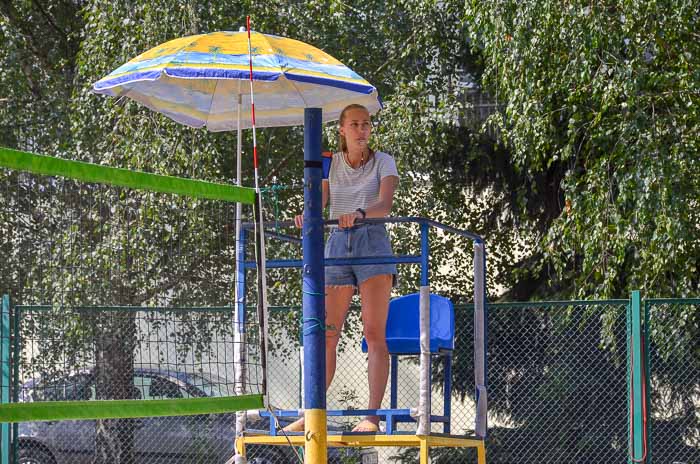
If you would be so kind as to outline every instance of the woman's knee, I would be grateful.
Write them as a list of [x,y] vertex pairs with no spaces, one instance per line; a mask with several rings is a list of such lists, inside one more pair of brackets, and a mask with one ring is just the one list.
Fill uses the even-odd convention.
[[326,334],[326,350],[335,350],[339,342],[340,336],[340,334],[336,333],[333,331],[328,331]]
[[386,349],[386,342],[385,327],[378,328],[370,327],[365,326],[364,331],[364,335],[368,345],[369,349]]

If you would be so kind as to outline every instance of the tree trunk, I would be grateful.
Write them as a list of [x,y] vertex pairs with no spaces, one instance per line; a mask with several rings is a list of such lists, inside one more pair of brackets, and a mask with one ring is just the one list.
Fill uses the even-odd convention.
[[[133,399],[137,397],[133,381],[134,369],[134,351],[136,335],[135,312],[109,311],[102,315],[96,332],[95,347],[95,360],[96,396],[98,400]],[[135,423],[134,419],[109,419],[96,421],[95,448],[94,464],[128,464],[135,463],[134,443]]]

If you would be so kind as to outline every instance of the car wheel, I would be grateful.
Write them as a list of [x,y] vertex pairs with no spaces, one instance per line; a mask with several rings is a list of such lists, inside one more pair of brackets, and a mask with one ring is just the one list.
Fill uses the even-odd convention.
[[56,464],[52,455],[43,449],[35,447],[23,447],[19,449],[18,458],[18,464]]

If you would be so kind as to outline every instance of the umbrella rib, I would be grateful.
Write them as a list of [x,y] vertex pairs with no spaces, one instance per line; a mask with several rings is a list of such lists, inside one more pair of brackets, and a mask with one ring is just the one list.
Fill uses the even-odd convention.
[[216,79],[215,82],[214,90],[213,90],[210,102],[209,110],[207,113],[206,120],[205,125],[206,123],[206,127],[209,127],[209,120],[212,115],[212,112],[213,104],[220,80],[221,79]]
[[285,80],[290,83],[300,97],[304,104],[304,107],[307,108],[309,107],[307,102],[303,95],[303,94],[297,87],[294,81],[287,78],[285,74],[283,73],[284,77],[285,75]]

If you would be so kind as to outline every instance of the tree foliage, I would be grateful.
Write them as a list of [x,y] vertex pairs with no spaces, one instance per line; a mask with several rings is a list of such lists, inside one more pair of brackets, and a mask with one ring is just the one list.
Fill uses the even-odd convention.
[[[700,185],[699,122],[700,54],[697,4],[677,1],[593,3],[539,0],[526,2],[467,2],[466,15],[472,42],[485,56],[483,83],[496,94],[506,109],[491,121],[499,127],[515,170],[529,178],[552,172],[548,184],[533,187],[553,190],[552,202],[527,211],[526,222],[544,218],[541,239],[534,247],[540,258],[534,265],[556,271],[537,293],[555,292],[565,295],[619,297],[636,288],[658,296],[697,294],[700,284],[697,270],[700,257],[697,205]],[[530,202],[530,192],[519,190],[520,202]]]
[[[422,215],[484,235],[488,248],[489,294],[517,299],[554,297],[623,297],[634,287],[656,296],[698,294],[700,157],[698,153],[700,68],[697,6],[693,2],[663,1],[642,2],[466,1],[407,0],[350,2],[334,0],[249,2],[89,0],[54,2],[0,1],[0,144],[59,156],[164,174],[231,183],[234,179],[235,133],[211,133],[184,127],[127,99],[116,100],[93,95],[90,85],[137,54],[175,37],[218,30],[238,30],[250,13],[255,30],[299,39],[325,49],[378,87],[386,107],[376,120],[374,145],[396,157],[402,177],[394,214]],[[303,135],[299,127],[259,130],[263,185],[301,185]],[[440,235],[433,237],[431,279],[436,288],[462,301],[471,299],[471,243]],[[490,91],[500,110],[490,120],[491,136],[466,123],[465,82]],[[131,204],[135,211],[161,211],[150,232],[134,228],[131,242],[149,263],[160,263],[163,255],[148,247],[149,233],[163,233],[172,220],[163,203],[146,197]],[[271,302],[296,305],[302,299],[297,271],[271,272]],[[268,195],[268,215],[281,221],[301,212],[301,189],[281,188]],[[698,316],[688,306],[656,327],[661,336],[684,326],[683,337],[697,340]],[[202,236],[192,232],[178,240],[216,253],[217,221],[208,217]],[[137,305],[149,284],[159,291],[169,282],[133,279],[123,302]],[[203,278],[199,293],[192,294],[199,304],[213,304],[220,284]],[[416,230],[393,230],[396,249],[406,252],[417,245]],[[417,269],[402,269],[400,293],[416,291]],[[251,185],[250,132],[245,132],[244,185]],[[334,124],[324,131],[324,146],[336,148]],[[290,256],[299,251],[271,244],[271,255]],[[222,258],[211,271],[231,272]],[[504,407],[503,414],[519,413]]]
[[[525,227],[538,233],[522,262],[524,268],[508,295],[528,298],[537,297],[624,298],[635,288],[650,296],[693,296],[700,288],[697,269],[700,258],[697,204],[700,184],[699,122],[700,87],[697,4],[675,1],[590,3],[537,0],[525,2],[467,1],[465,15],[472,45],[484,58],[482,84],[496,97],[504,109],[489,121],[497,129],[507,154],[506,172],[525,182],[509,190],[513,201],[503,206]],[[653,312],[650,323],[652,357],[673,358],[674,369],[664,362],[653,363],[658,394],[651,406],[657,412],[665,409],[663,397],[680,406],[674,419],[655,422],[655,430],[675,429],[674,435],[658,434],[656,443],[670,455],[683,455],[684,444],[670,437],[695,436],[698,422],[687,414],[690,409],[684,401],[697,386],[697,376],[688,375],[697,365],[696,341],[700,335],[700,320],[694,305],[682,305],[671,313]],[[606,378],[605,385],[615,385],[614,365],[605,363],[595,369],[597,378]],[[512,388],[518,386],[503,373],[490,371],[490,383]],[[565,380],[566,366],[551,365],[552,380]],[[609,327],[601,326],[601,342],[612,335]],[[506,408],[511,418],[521,415],[516,406]],[[577,424],[572,422],[560,425],[566,431]],[[551,392],[548,388],[538,393],[538,398]],[[592,317],[614,317],[612,312]],[[527,372],[512,365],[516,373]],[[501,340],[508,347],[513,339]]]

